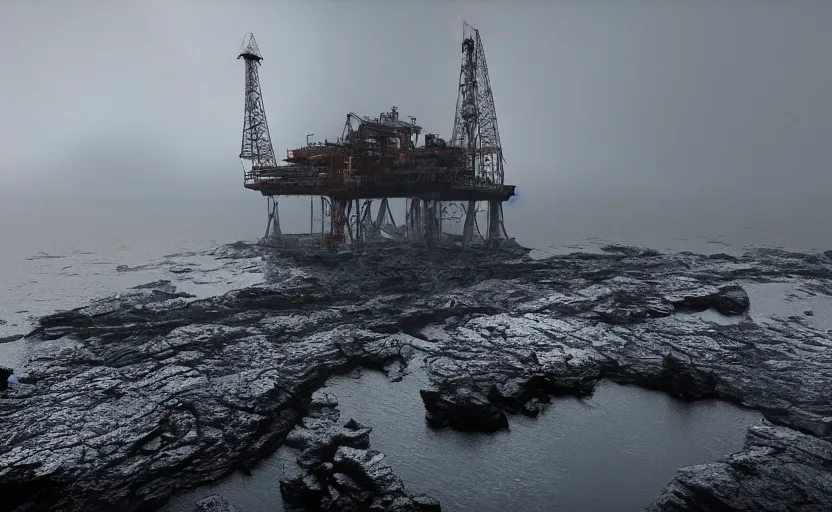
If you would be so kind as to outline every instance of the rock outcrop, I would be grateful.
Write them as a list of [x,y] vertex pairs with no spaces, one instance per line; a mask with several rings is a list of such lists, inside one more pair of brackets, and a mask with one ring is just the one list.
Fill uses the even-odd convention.
[[280,489],[284,499],[291,504],[311,510],[334,511],[381,511],[402,512],[437,511],[442,509],[437,501],[425,495],[413,495],[409,493],[403,483],[395,474],[380,452],[370,449],[369,435],[371,430],[352,419],[342,426],[338,424],[339,414],[335,400],[319,392],[313,399],[312,405],[299,426],[294,429],[286,439],[286,445],[302,450],[297,460],[302,472],[298,476],[281,480]]
[[749,430],[743,450],[714,463],[698,465],[682,469],[677,476],[664,490],[659,498],[649,507],[648,512],[714,511],[781,511],[809,512],[829,510],[832,505],[832,477],[832,443],[785,428],[767,425],[753,427]]
[[430,425],[440,428],[450,426],[461,431],[493,432],[502,429],[507,429],[509,425],[505,413],[497,406],[492,404],[482,397],[472,397],[464,390],[459,390],[453,398],[444,397],[437,391],[419,390],[427,412],[426,419]]
[[[536,261],[517,251],[382,249],[349,259],[318,253],[279,253],[241,244],[223,248],[223,257],[261,257],[269,260],[266,284],[199,301],[162,285],[137,289],[120,297],[41,319],[39,327],[24,339],[36,352],[21,373],[19,390],[0,404],[0,452],[0,492],[8,509],[22,511],[60,509],[72,512],[141,506],[151,509],[179,490],[216,480],[237,468],[250,467],[281,443],[309,408],[312,394],[330,375],[362,366],[384,369],[395,380],[415,350],[423,352],[432,388],[422,393],[431,423],[469,430],[504,428],[512,413],[537,414],[551,395],[591,393],[596,382],[603,378],[659,389],[687,399],[720,398],[759,410],[784,433],[780,442],[798,451],[801,432],[825,447],[832,432],[829,392],[832,382],[832,336],[804,315],[765,319],[750,315],[745,285],[787,280],[810,294],[832,295],[832,260],[827,256],[759,250],[738,258],[725,255],[663,254],[648,250],[610,247],[605,254],[573,254]],[[771,486],[795,486],[795,495],[814,492],[787,472],[770,470]],[[362,447],[344,446],[338,463],[372,469],[374,458],[351,457]],[[705,322],[696,313],[708,308],[736,317],[734,322]],[[37,351],[43,340],[64,340],[48,350]],[[741,492],[756,493],[747,479]],[[472,410],[476,421],[465,419]]]
[[8,379],[13,373],[12,369],[5,367],[0,366],[0,391],[5,391],[8,387]]

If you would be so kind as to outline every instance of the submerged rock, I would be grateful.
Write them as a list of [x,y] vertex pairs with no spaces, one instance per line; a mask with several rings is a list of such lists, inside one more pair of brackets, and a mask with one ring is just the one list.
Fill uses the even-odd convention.
[[238,508],[231,505],[224,499],[218,495],[215,494],[207,497],[197,502],[193,512],[241,512]]
[[[590,394],[600,378],[662,390],[687,399],[719,398],[760,410],[772,423],[814,436],[821,447],[831,435],[832,334],[809,324],[811,317],[752,318],[743,284],[788,279],[818,295],[832,295],[832,259],[770,250],[752,252],[740,258],[686,254],[663,255],[655,251],[616,247],[603,254],[574,254],[533,261],[520,250],[381,248],[344,260],[331,253],[276,252],[238,244],[217,250],[217,258],[266,258],[266,284],[198,300],[167,289],[162,283],[41,319],[38,328],[24,339],[33,355],[25,365],[25,386],[0,404],[0,450],[0,494],[5,508],[21,511],[52,509],[76,511],[157,507],[175,492],[219,479],[239,467],[251,467],[284,441],[303,447],[305,470],[317,463],[333,501],[346,494],[361,502],[367,478],[386,475],[382,462],[367,446],[369,430],[340,428],[340,437],[326,448],[289,432],[316,402],[310,397],[327,377],[363,366],[384,370],[398,380],[416,349],[423,353],[431,387],[421,394],[431,422],[465,430],[505,429],[513,413],[536,415],[553,394]],[[771,471],[764,476],[773,485],[795,489],[784,500],[815,489],[787,472]],[[289,494],[323,490],[317,473],[287,484]],[[695,312],[708,308],[738,317],[738,323],[704,322]],[[783,445],[799,450],[803,434],[782,437]],[[739,494],[761,491],[743,479]],[[62,338],[68,342],[47,348],[41,341]],[[304,426],[328,419],[306,417]]]
[[440,511],[441,507],[437,501],[424,495],[411,495],[386,461],[383,453],[370,449],[369,436],[371,430],[352,419],[339,428],[338,421],[339,415],[336,405],[328,396],[316,400],[299,426],[292,431],[287,439],[287,444],[302,450],[297,460],[302,472],[293,478],[285,478],[280,481],[281,494],[290,504],[312,510],[335,511],[392,511],[401,512]]

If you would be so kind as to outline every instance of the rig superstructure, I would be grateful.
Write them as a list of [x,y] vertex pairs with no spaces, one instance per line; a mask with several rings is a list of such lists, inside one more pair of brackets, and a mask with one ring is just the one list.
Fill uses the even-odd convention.
[[[444,203],[458,203],[464,219],[462,235],[458,238],[464,246],[476,241],[491,242],[508,238],[503,222],[503,203],[514,195],[515,186],[504,184],[504,161],[493,98],[481,39],[477,30],[463,23],[462,61],[454,126],[450,140],[446,141],[434,133],[424,132],[413,117],[401,121],[397,106],[373,119],[349,113],[341,136],[332,142],[314,143],[287,151],[283,163],[278,164],[269,133],[257,69],[263,59],[252,33],[245,36],[238,59],[245,60],[245,116],[240,158],[251,162],[251,169],[244,169],[244,186],[267,196],[269,215],[266,236],[281,238],[277,198],[281,196],[319,196],[321,200],[321,236],[315,240],[325,246],[339,246],[349,242],[356,244],[381,237],[383,231],[390,238],[401,238],[435,245],[449,238],[442,230]],[[388,200],[402,197],[408,202],[404,227],[397,227]],[[487,203],[486,231],[481,235],[477,221],[479,202]],[[381,200],[374,219],[372,200]],[[325,216],[329,218],[329,232],[324,234]]]

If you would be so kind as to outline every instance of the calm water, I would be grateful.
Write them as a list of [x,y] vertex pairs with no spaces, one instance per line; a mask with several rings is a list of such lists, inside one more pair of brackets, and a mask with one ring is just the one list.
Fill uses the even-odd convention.
[[[437,431],[426,426],[419,388],[427,386],[425,373],[415,370],[400,383],[390,383],[382,373],[365,371],[360,378],[338,377],[330,380],[326,388],[339,399],[342,421],[352,418],[373,428],[370,446],[385,453],[395,471],[412,491],[426,492],[440,500],[443,510],[450,511],[638,511],[648,505],[681,466],[712,461],[741,447],[747,428],[761,419],[759,414],[719,402],[686,404],[661,393],[607,382],[601,384],[593,398],[582,400],[572,398],[556,399],[538,419],[510,416],[511,431],[492,434],[466,434],[447,429]],[[217,492],[246,512],[262,512],[283,510],[277,481],[293,466],[293,450],[281,449],[248,477],[239,473],[222,483],[178,497],[165,509],[169,512],[191,511],[196,500]]]
[[218,242],[197,240],[163,244],[153,246],[129,237],[112,237],[97,241],[74,240],[70,241],[50,240],[37,245],[31,243],[13,250],[0,249],[0,333],[0,337],[28,332],[34,320],[41,316],[60,310],[81,307],[96,299],[121,293],[137,285],[162,280],[169,280],[181,291],[203,297],[221,294],[231,289],[247,286],[261,281],[262,274],[256,272],[259,261],[216,260],[199,252],[218,246]]

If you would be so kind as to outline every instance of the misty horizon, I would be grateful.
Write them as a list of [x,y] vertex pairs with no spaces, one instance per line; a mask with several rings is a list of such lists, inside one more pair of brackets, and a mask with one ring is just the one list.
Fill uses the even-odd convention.
[[[506,183],[517,184],[518,198],[506,207],[506,228],[524,244],[556,240],[560,235],[603,236],[649,231],[695,236],[734,237],[747,230],[769,231],[772,243],[801,246],[832,244],[832,232],[824,221],[832,212],[826,200],[832,156],[827,139],[832,130],[832,72],[824,54],[831,42],[832,5],[820,3],[688,2],[670,4],[647,0],[628,4],[556,2],[518,5],[503,3],[379,4],[371,2],[196,3],[127,2],[116,5],[97,2],[17,4],[0,7],[0,35],[8,77],[0,85],[0,191],[3,230],[57,232],[79,224],[116,231],[121,224],[140,230],[176,222],[224,241],[262,236],[266,220],[263,196],[242,188],[242,170],[238,159],[243,109],[243,64],[235,58],[243,34],[253,31],[265,59],[259,73],[276,155],[303,144],[309,132],[318,140],[339,136],[347,112],[373,116],[394,106],[430,131],[448,138],[452,126],[459,68],[459,32],[464,18],[482,32],[506,162]],[[308,229],[308,198],[291,198],[281,201],[281,219],[287,232]]]

